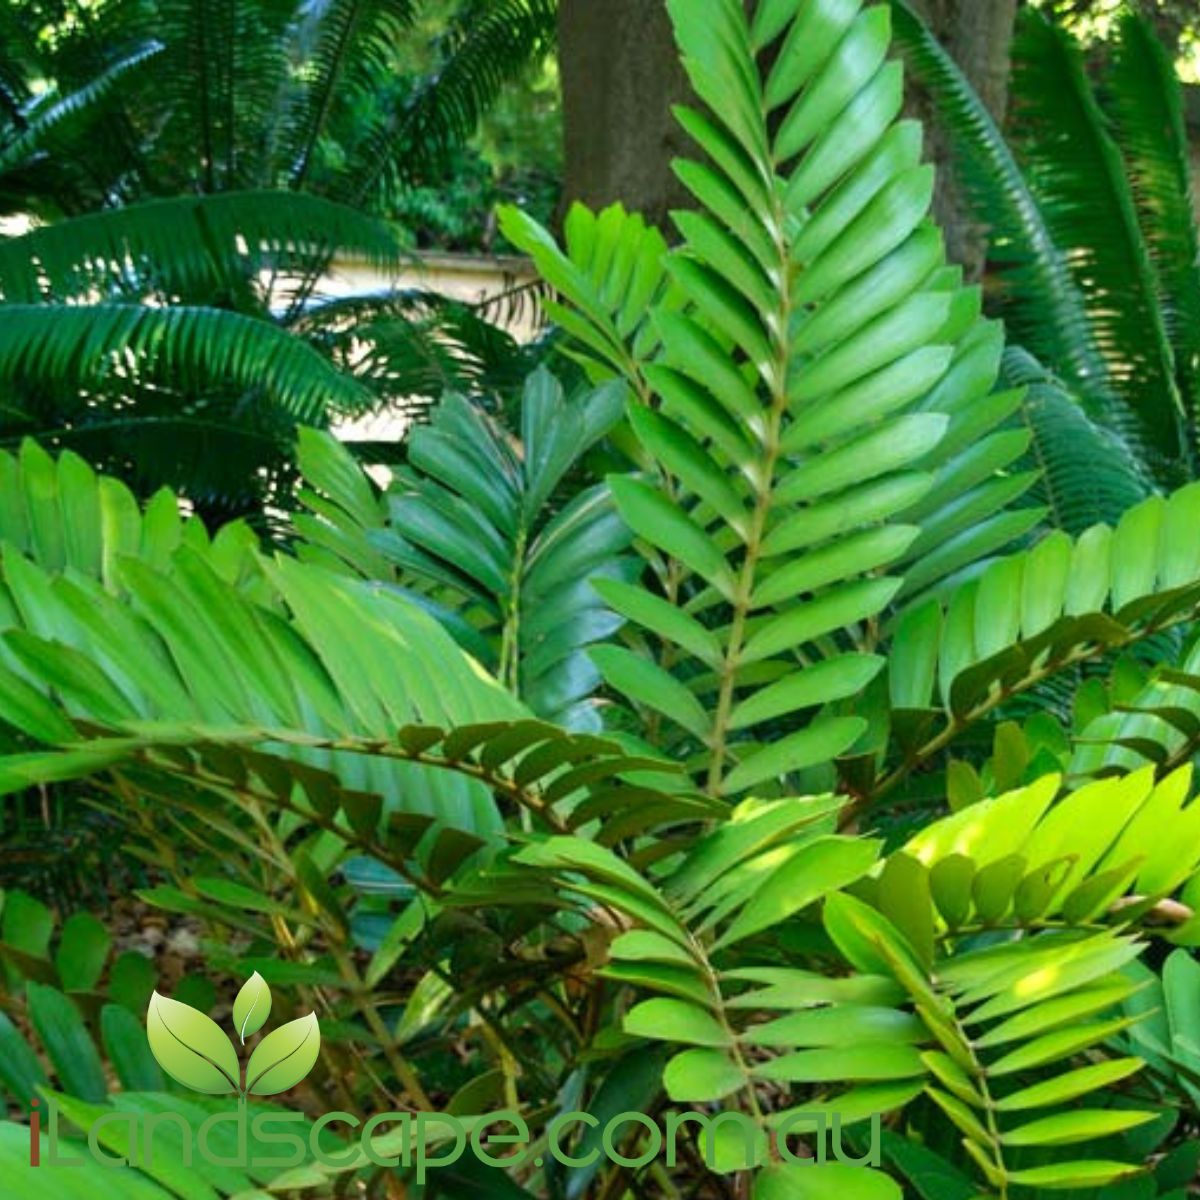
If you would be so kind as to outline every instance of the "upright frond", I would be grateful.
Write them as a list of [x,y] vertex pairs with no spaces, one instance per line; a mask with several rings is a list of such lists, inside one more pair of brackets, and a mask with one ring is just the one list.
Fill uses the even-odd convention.
[[1190,451],[1183,407],[1175,376],[1175,356],[1162,315],[1158,274],[1140,224],[1131,184],[1108,122],[1093,91],[1080,49],[1067,32],[1033,9],[1024,12],[1014,50],[1013,133],[1049,226],[1067,253],[1071,271],[1084,295],[1088,316],[1112,381],[1128,408],[1134,432],[1161,470],[1186,459]]
[[[1173,347],[1178,381],[1194,443],[1200,418],[1200,238],[1193,198],[1192,143],[1185,122],[1182,87],[1170,56],[1145,18],[1131,13],[1122,18],[1111,67],[1109,95],[1125,164],[1132,182],[1143,231],[1156,267],[1165,325]],[[1193,444],[1190,454],[1200,449]]]
[[1109,384],[1106,364],[1095,344],[1083,298],[1070,272],[1064,245],[1060,244],[1047,222],[1037,198],[991,114],[946,50],[904,0],[892,0],[898,41],[917,80],[929,92],[939,119],[954,137],[954,167],[959,173],[973,207],[973,216],[989,228],[989,256],[1002,267],[1006,318],[1016,340],[1036,353],[1077,390],[1092,417],[1113,425],[1120,420],[1119,403]]

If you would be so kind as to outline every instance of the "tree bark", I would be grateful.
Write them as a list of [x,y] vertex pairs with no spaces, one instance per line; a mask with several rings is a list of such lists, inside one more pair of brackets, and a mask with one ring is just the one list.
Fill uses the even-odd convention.
[[[909,0],[956,61],[998,123],[1003,124],[1007,107],[1011,66],[1011,50],[1018,0]],[[970,219],[952,169],[950,143],[939,131],[926,97],[914,93],[909,109],[926,124],[927,153],[939,170],[934,200],[934,212],[946,235],[949,258],[962,265],[968,278],[975,281],[982,276],[986,255],[986,231]]]
[[671,160],[687,152],[688,140],[673,118],[670,107],[687,99],[689,86],[677,54],[665,0],[559,0],[559,44],[566,160],[565,203],[580,201],[595,209],[619,201],[659,225],[665,225],[669,210],[687,204],[687,195],[670,168]]

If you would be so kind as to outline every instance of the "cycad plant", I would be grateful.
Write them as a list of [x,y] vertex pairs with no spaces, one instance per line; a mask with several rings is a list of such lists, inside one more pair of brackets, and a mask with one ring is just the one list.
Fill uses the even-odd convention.
[[[571,215],[565,249],[517,213],[506,219],[553,285],[566,349],[592,377],[578,393],[535,375],[510,426],[448,398],[382,496],[332,442],[306,436],[307,517],[296,522],[296,554],[266,554],[241,524],[210,534],[163,497],[140,513],[126,488],[32,444],[0,462],[0,705],[6,740],[0,783],[8,792],[72,781],[130,824],[130,843],[163,877],[142,899],[206,923],[212,962],[293,989],[321,1015],[322,1060],[299,1102],[314,1116],[336,1100],[355,1117],[436,1107],[473,1119],[502,1107],[529,1120],[532,1147],[504,1168],[463,1160],[426,1181],[427,1195],[504,1197],[753,1196],[754,1200],[996,1197],[1160,1195],[1186,1184],[1196,1057],[1180,1001],[1200,938],[1200,816],[1189,769],[1200,725],[1172,706],[1173,742],[1088,739],[1042,712],[1031,748],[1006,718],[1018,696],[1052,678],[1129,689],[1120,651],[1195,620],[1200,601],[1196,487],[1135,505],[1114,528],[1047,532],[1028,494],[1021,392],[997,387],[1004,336],[944,261],[918,127],[903,120],[887,10],[847,0],[671,0],[680,47],[703,110],[680,113],[704,157],[677,167],[696,197],[676,248],[621,209]],[[364,1153],[275,1178],[274,1189],[321,1194],[418,1185],[386,1132]],[[1175,944],[1160,986],[1173,1011],[1158,1020],[1141,992]],[[545,1154],[553,1121],[586,1112],[564,1143],[569,1161]],[[13,970],[4,1004],[24,1016],[40,995]],[[654,1138],[682,1109],[694,1116],[669,1160]],[[860,1164],[818,1159],[823,1122]],[[70,1101],[70,1079],[48,1073],[41,1087]],[[1117,753],[1156,756],[1132,771]],[[212,1189],[251,1186],[233,1174]]]
[[[1121,438],[1147,486],[1169,488],[1194,477],[1200,388],[1200,242],[1193,205],[1193,179],[1182,89],[1171,58],[1146,17],[1128,10],[1119,17],[1098,78],[1072,35],[1034,7],[1023,8],[1018,21],[1007,141],[956,66],[902,0],[893,6],[903,46],[952,141],[973,217],[990,230],[998,303],[1013,336],[1050,369],[1090,420]],[[1078,494],[1088,492],[1087,454],[1073,455],[1066,439],[1047,432],[1047,454],[1070,464],[1059,485]]]
[[400,192],[469,135],[500,89],[551,44],[553,11],[540,0],[513,0],[478,20],[470,9],[452,13],[434,74],[401,88],[395,80],[423,6],[406,0],[309,6],[293,3],[47,5],[11,0],[0,11],[0,210],[38,221],[31,232],[0,241],[0,432],[11,446],[26,435],[71,448],[149,494],[163,483],[179,488],[210,515],[252,513],[290,506],[293,429],[382,406],[418,403],[450,386],[490,385],[520,355],[469,308],[385,287],[377,294],[330,298],[318,285],[339,253],[369,262],[386,280],[403,262],[405,236],[386,221]]

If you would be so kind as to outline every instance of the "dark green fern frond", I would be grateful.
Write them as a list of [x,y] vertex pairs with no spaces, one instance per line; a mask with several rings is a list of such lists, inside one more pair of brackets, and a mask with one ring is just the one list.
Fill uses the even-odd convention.
[[303,184],[310,172],[317,148],[331,121],[341,111],[351,107],[376,84],[388,79],[394,72],[397,52],[410,28],[417,8],[413,0],[318,0],[308,5],[297,34],[311,77],[303,97],[297,105],[290,132],[285,142],[286,166],[294,187]]
[[1110,71],[1110,97],[1126,166],[1141,217],[1142,229],[1156,265],[1166,328],[1174,349],[1177,378],[1190,425],[1194,450],[1200,401],[1200,240],[1192,198],[1191,143],[1185,121],[1183,92],[1172,59],[1145,18],[1130,12],[1121,19]]
[[1135,418],[1134,430],[1160,468],[1176,462],[1188,451],[1182,405],[1175,379],[1174,353],[1163,321],[1156,269],[1140,227],[1134,197],[1121,155],[1090,83],[1081,50],[1068,33],[1034,10],[1023,12],[1014,49],[1013,134],[1049,227],[1066,254],[1073,274],[1084,295],[1089,318],[1111,380]]
[[140,388],[132,410],[125,396],[88,395],[64,402],[58,393],[23,396],[21,420],[0,400],[0,447],[14,451],[27,436],[49,449],[74,451],[96,468],[121,478],[139,494],[149,496],[164,486],[181,493],[210,521],[244,517],[260,528],[270,515],[267,510],[284,510],[292,505],[295,422],[266,396],[220,395],[189,400],[163,388]]
[[380,185],[386,191],[430,170],[454,147],[469,138],[504,87],[542,59],[555,42],[557,0],[469,0],[445,35],[441,62],[420,84],[402,112],[386,114],[367,135],[359,159],[371,185]]
[[0,146],[0,176],[25,164],[33,156],[50,151],[62,150],[64,144],[81,137],[88,125],[103,116],[103,101],[129,75],[160,54],[164,48],[160,42],[148,41],[135,51],[119,60],[77,90],[64,93],[52,90],[38,97],[26,107],[16,136]]
[[1020,414],[1031,435],[1028,466],[1039,473],[1030,493],[1047,511],[1047,523],[1076,537],[1099,522],[1115,526],[1125,511],[1149,495],[1153,486],[1140,470],[1137,457],[1117,433],[1091,420],[1066,385],[1021,348],[1009,347],[1003,361],[1004,382],[1025,392]]
[[296,14],[296,0],[155,0],[154,21],[167,48],[154,75],[153,92],[139,95],[136,113],[140,124],[150,125],[154,149],[154,190],[160,194],[193,191],[207,192],[274,183],[264,171],[268,139],[290,72],[283,39]]
[[478,396],[503,393],[519,386],[535,364],[536,353],[524,350],[509,333],[493,324],[472,305],[418,289],[356,294],[310,306],[293,328],[324,347],[338,364],[385,400],[415,416],[424,412],[430,400],[450,390]]
[[939,120],[953,137],[954,165],[960,175],[975,218],[990,229],[989,257],[999,266],[1006,300],[1005,316],[1015,338],[1055,368],[1084,399],[1092,416],[1110,423],[1116,419],[1116,399],[1107,386],[1107,368],[1094,343],[1082,297],[1072,277],[1063,249],[1047,224],[1038,201],[991,114],[946,50],[903,0],[892,0],[896,41],[903,50],[913,74],[930,95]]
[[215,309],[104,304],[85,306],[12,304],[4,306],[0,327],[0,385],[12,390],[25,386],[126,390],[132,385],[152,381],[185,393],[223,386],[265,395],[297,421],[323,424],[333,412],[355,413],[371,408],[376,400],[363,386],[336,370],[312,348],[270,323]]

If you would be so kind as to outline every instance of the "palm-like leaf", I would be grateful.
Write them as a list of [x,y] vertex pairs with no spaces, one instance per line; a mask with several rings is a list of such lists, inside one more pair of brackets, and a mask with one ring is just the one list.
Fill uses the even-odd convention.
[[13,304],[5,306],[0,324],[0,378],[9,384],[101,389],[149,376],[189,391],[225,383],[247,391],[260,389],[299,420],[324,422],[332,412],[362,412],[373,405],[373,397],[364,388],[331,368],[315,351],[269,323],[216,309],[143,307],[138,305],[102,304],[87,306]]
[[269,268],[286,274],[323,260],[334,250],[353,253],[384,270],[395,269],[401,251],[397,237],[384,224],[356,210],[318,197],[278,191],[261,191],[155,200],[94,213],[37,228],[25,235],[0,241],[0,300],[11,303],[75,300],[117,293],[139,298],[153,296],[166,300],[194,297],[211,301],[222,296],[238,299],[243,290],[259,286],[258,276]]
[[1190,475],[1196,347],[1194,332],[1200,289],[1180,86],[1166,53],[1144,17],[1123,17],[1110,75],[1109,106],[1102,105],[1086,73],[1081,50],[1064,30],[1033,9],[1023,13],[1014,55],[1012,150],[959,70],[902,0],[893,0],[903,42],[955,143],[957,164],[975,206],[975,217],[992,230],[992,255],[1003,267],[1005,314],[1021,341],[1046,362],[1083,404],[1089,417],[1124,438],[1157,481],[1173,487]]
[[946,747],[965,730],[1009,700],[1077,663],[1098,660],[1194,619],[1200,611],[1200,551],[1187,531],[1200,516],[1200,485],[1191,484],[1166,499],[1155,495],[1127,510],[1115,528],[1097,524],[1074,540],[1057,530],[1027,551],[996,560],[960,586],[907,608],[895,625],[888,660],[891,718],[903,760],[883,780],[870,779],[863,789],[879,796]]
[[955,164],[974,203],[976,215],[989,227],[991,256],[1004,267],[1006,318],[1016,340],[1027,346],[1052,366],[1081,395],[1092,418],[1113,426],[1119,420],[1118,401],[1108,382],[1106,365],[1097,348],[1081,294],[1071,274],[1065,250],[1048,223],[1035,194],[991,114],[947,52],[904,0],[892,0],[898,40],[918,81],[933,96],[940,119],[954,136]]
[[63,94],[53,91],[39,97],[23,108],[15,137],[0,144],[0,177],[26,163],[31,157],[49,152],[61,152],[66,144],[74,144],[86,135],[92,123],[104,115],[106,98],[146,65],[161,55],[164,47],[158,41],[149,41],[111,65],[74,91]]
[[[635,926],[611,942],[604,977],[649,993],[623,1020],[626,1034],[672,1047],[662,1081],[671,1101],[759,1112],[758,1097],[770,1086],[780,1101],[760,1119],[771,1128],[810,1132],[813,1122],[834,1116],[843,1127],[928,1097],[965,1139],[966,1160],[992,1185],[1114,1181],[1137,1169],[1118,1161],[1081,1160],[1068,1148],[1042,1168],[1021,1160],[1016,1146],[1071,1144],[1147,1123],[1156,1113],[1135,1104],[1105,1107],[1104,1085],[1136,1075],[1144,1063],[1105,1050],[1105,1042],[1135,1021],[1119,1011],[1139,985],[1122,971],[1143,949],[1127,927],[1134,921],[1152,929],[1155,904],[1196,886],[1200,852],[1191,833],[1200,809],[1185,805],[1189,772],[1155,785],[1148,771],[1129,778],[1093,784],[1055,803],[1057,778],[989,800],[933,825],[882,860],[879,843],[828,836],[825,823],[844,801],[828,796],[744,804],[718,829],[653,879],[580,839],[553,838],[518,852],[513,862],[555,884],[564,905],[594,919],[598,902]],[[853,974],[830,978],[781,962],[752,937],[786,922],[814,937],[817,925]],[[758,1195],[786,1195],[787,1167],[774,1165],[750,1142],[707,1152],[711,1168],[764,1167]],[[852,1177],[872,1195],[898,1195],[860,1171]],[[820,1164],[798,1167],[807,1188],[823,1188]],[[1162,822],[1188,845],[1182,854],[1161,836]],[[979,946],[980,931],[1005,931],[1005,940]],[[1168,936],[1194,937],[1194,929],[1177,921]],[[1062,1113],[1062,1103],[1094,1096],[1098,1111],[1078,1102]]]
[[[245,527],[230,525],[211,543],[199,521],[181,521],[175,497],[163,492],[142,517],[130,492],[69,454],[56,462],[28,442],[18,460],[0,454],[3,616],[0,620],[0,685],[5,725],[44,749],[8,755],[0,769],[0,787],[11,792],[37,783],[126,770],[153,788],[165,777],[293,808],[299,788],[307,818],[349,841],[378,851],[398,869],[439,877],[501,831],[497,806],[489,791],[527,806],[558,832],[593,818],[573,803],[595,791],[620,808],[620,774],[629,768],[668,769],[665,764],[626,756],[601,738],[573,738],[554,726],[531,720],[523,706],[464,656],[438,624],[398,594],[290,559],[266,560]],[[663,798],[631,816],[640,830],[662,818],[664,805],[703,815],[703,803]],[[459,831],[439,852],[437,836],[426,840],[414,865],[416,842],[436,824]],[[515,773],[523,752],[540,747],[539,769]],[[393,813],[409,835],[380,838]],[[577,780],[558,776],[585,757],[588,765]]]
[[1157,271],[1141,227],[1131,184],[1107,120],[1093,92],[1079,48],[1065,31],[1034,11],[1024,14],[1014,50],[1014,129],[1045,217],[1059,244],[1069,248],[1069,265],[1085,296],[1089,320],[1112,381],[1136,423],[1134,427],[1154,464],[1169,479],[1169,466],[1190,453],[1184,411],[1176,380],[1174,352],[1163,317]]
[[[712,7],[679,0],[671,7],[692,84],[710,111],[680,117],[710,161],[676,165],[701,210],[676,216],[684,246],[667,257],[668,285],[655,261],[655,237],[621,211],[572,214],[565,256],[526,220],[506,218],[567,302],[564,325],[596,373],[622,373],[645,403],[630,418],[655,479],[614,479],[617,502],[648,557],[648,588],[601,587],[610,604],[646,632],[644,648],[605,647],[593,653],[610,684],[653,714],[668,741],[699,746],[694,761],[714,793],[734,794],[830,759],[863,734],[865,723],[832,707],[861,691],[877,673],[875,620],[904,588],[915,594],[1006,545],[1037,522],[1038,511],[1010,508],[1033,477],[1001,474],[1028,443],[1023,431],[1000,428],[1020,404],[1019,392],[993,394],[1002,348],[1000,328],[980,320],[980,299],[945,264],[940,236],[927,218],[932,173],[920,164],[920,131],[898,119],[902,89],[899,65],[887,63],[887,11],[848,4],[810,10],[766,4],[753,23],[732,0]],[[756,53],[780,42],[778,62],[760,79]]]
[[310,172],[318,145],[331,120],[362,99],[373,85],[378,86],[391,70],[397,48],[412,21],[416,6],[412,0],[317,0],[306,6],[298,33],[302,44],[309,48],[312,77],[293,118],[294,127],[285,145],[293,185],[300,186]]
[[1005,354],[1004,373],[1009,383],[1026,391],[1021,415],[1031,434],[1029,463],[1038,470],[1038,479],[1030,493],[1046,508],[1048,523],[1076,537],[1095,524],[1115,524],[1126,510],[1147,497],[1152,487],[1137,456],[1116,432],[1089,419],[1084,405],[1055,377],[1023,350],[1012,348]]
[[545,56],[555,39],[558,0],[467,0],[442,38],[441,60],[427,78],[420,81],[402,113],[385,119],[366,139],[363,165],[374,174],[401,181],[423,171],[469,137],[505,87]]
[[[1190,139],[1185,125],[1182,89],[1171,58],[1145,18],[1127,13],[1121,21],[1111,68],[1111,101],[1122,152],[1142,220],[1142,229],[1157,270],[1164,324],[1172,341],[1179,387],[1194,437],[1200,393],[1200,239],[1193,200]],[[1188,447],[1189,458],[1196,447]]]
[[375,501],[350,457],[330,440],[311,434],[301,439],[301,466],[309,484],[322,494],[305,493],[319,519],[302,514],[293,519],[310,548],[348,563],[359,573],[415,590],[455,637],[540,716],[572,728],[599,730],[599,714],[591,698],[600,677],[583,650],[614,632],[621,622],[602,602],[592,581],[629,579],[637,569],[623,554],[630,540],[605,484],[563,490],[569,471],[622,414],[624,388],[614,383],[569,401],[550,373],[541,370],[527,381],[521,406],[519,441],[462,398],[450,394],[407,439],[407,463],[389,487],[382,504]]
[[[419,289],[387,289],[318,300],[307,305],[288,327],[329,354],[338,365],[364,383],[394,409],[415,415],[427,409],[432,399],[452,390],[479,396],[516,394],[540,355],[537,347],[522,347],[512,335],[490,321],[490,303],[469,304]],[[394,458],[397,449],[393,446],[386,454]]]

